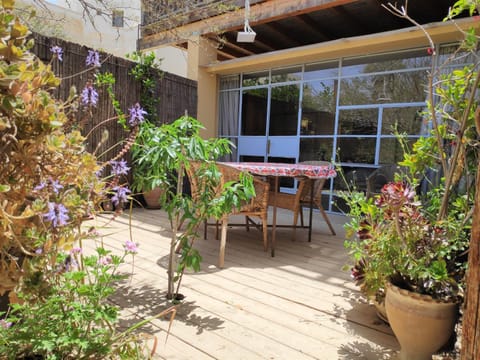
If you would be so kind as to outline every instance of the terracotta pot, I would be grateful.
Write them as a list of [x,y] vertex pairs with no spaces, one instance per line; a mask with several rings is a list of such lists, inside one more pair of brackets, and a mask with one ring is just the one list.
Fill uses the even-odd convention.
[[144,199],[146,203],[146,207],[149,209],[160,209],[161,207],[159,201],[163,191],[164,190],[159,187],[157,187],[152,190],[144,192],[143,195]]
[[433,354],[446,344],[453,332],[457,317],[457,304],[453,302],[443,302],[433,299],[429,296],[417,294],[400,288],[390,283],[386,287],[387,291],[385,301],[386,310],[389,322],[392,329],[400,344],[401,349],[399,356],[399,360],[431,360]]
[[372,302],[375,307],[376,311],[376,314],[378,318],[387,324],[389,323],[386,311],[385,304],[385,300],[384,300],[380,302],[374,299]]

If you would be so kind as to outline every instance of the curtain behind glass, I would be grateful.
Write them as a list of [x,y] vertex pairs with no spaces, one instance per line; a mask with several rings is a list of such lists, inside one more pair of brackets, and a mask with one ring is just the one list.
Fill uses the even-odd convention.
[[[239,90],[232,90],[230,91],[221,91],[219,94],[219,119],[218,136],[228,138],[235,144],[237,143],[238,131],[238,124],[239,104],[240,94]],[[220,81],[220,89],[230,89],[239,87],[239,75],[221,78]],[[236,161],[237,157],[237,149],[232,147],[232,153],[227,155],[222,158],[223,161]]]

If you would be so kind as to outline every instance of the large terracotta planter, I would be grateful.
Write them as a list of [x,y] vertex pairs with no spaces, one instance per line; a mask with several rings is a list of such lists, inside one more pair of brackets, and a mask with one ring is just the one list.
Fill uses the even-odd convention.
[[161,207],[160,203],[159,203],[161,196],[163,192],[163,188],[157,187],[152,190],[144,192],[143,195],[146,205],[147,209],[160,209]]
[[401,349],[399,356],[399,360],[431,360],[433,354],[446,344],[453,332],[457,317],[457,304],[452,302],[443,302],[435,300],[428,296],[418,294],[400,288],[392,284],[387,284],[387,289],[385,301],[386,310],[389,322],[392,329],[400,344]]

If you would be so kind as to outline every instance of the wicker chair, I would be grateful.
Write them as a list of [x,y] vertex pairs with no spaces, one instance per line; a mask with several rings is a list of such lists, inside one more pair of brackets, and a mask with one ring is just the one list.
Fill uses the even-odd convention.
[[[312,202],[319,210],[333,235],[337,235],[322,205],[321,200],[322,192],[326,179],[310,179],[300,178],[298,181],[298,187],[296,193],[292,194],[279,192],[276,194],[277,198],[276,197],[277,208],[281,208],[293,211],[293,224],[295,227],[298,223],[298,218],[300,215],[301,226],[304,227],[303,210],[304,205],[310,207],[311,201],[311,186],[314,185]],[[300,164],[313,165],[330,165],[330,162],[318,161],[305,161]],[[270,197],[270,205],[273,205],[273,193]]]
[[[245,203],[238,209],[232,209],[231,213],[224,215],[220,221],[221,225],[221,233],[219,259],[219,267],[222,268],[224,264],[224,260],[226,241],[228,222],[229,215],[245,215],[246,223],[241,225],[244,226],[249,230],[249,225],[261,226],[263,234],[263,242],[265,252],[268,246],[268,225],[267,221],[268,207],[268,200],[270,184],[254,175],[253,180],[256,196]],[[225,183],[238,180],[241,171],[232,167],[219,163],[216,164],[221,176],[221,177],[216,189],[214,191],[219,195],[223,188]],[[205,184],[201,184],[196,174],[201,164],[198,162],[191,162],[191,166],[187,171],[187,176],[189,177],[192,195],[192,200],[198,199],[201,191],[205,188]],[[206,240],[207,235],[207,231],[208,222],[205,220],[205,226],[204,237]],[[260,219],[261,224],[255,223],[250,217],[256,217]],[[218,220],[215,224],[217,227],[217,240],[218,238]],[[229,225],[233,226],[237,226],[241,224]]]

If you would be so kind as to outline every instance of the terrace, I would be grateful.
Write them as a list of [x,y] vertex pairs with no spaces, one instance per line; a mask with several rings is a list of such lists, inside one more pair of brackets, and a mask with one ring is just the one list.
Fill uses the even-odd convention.
[[[307,230],[297,230],[297,241],[291,242],[291,229],[282,228],[277,230],[277,250],[275,258],[263,251],[260,233],[254,229],[248,232],[243,228],[229,228],[224,270],[217,268],[218,246],[213,227],[209,227],[208,240],[198,240],[195,244],[203,258],[200,272],[185,274],[180,291],[185,297],[178,310],[166,343],[166,331],[169,325],[168,318],[156,319],[142,330],[157,336],[156,357],[169,359],[389,359],[399,346],[389,327],[377,318],[373,305],[368,305],[351,280],[348,272],[340,270],[347,262],[347,255],[343,245],[344,232],[342,227],[345,217],[337,215],[331,217],[338,236],[329,235],[328,226],[322,221],[315,221],[311,243],[307,242]],[[125,263],[125,272],[133,272],[133,276],[124,283],[113,300],[123,308],[125,321],[121,325],[128,326],[142,319],[156,315],[169,306],[165,298],[167,278],[166,270],[170,239],[168,219],[162,210],[148,210],[135,208],[131,218],[131,227],[134,241],[140,243],[134,266]],[[112,228],[105,231],[110,234],[103,239],[107,247],[122,251],[124,242],[130,237],[130,220],[126,213],[110,224]],[[291,213],[279,209],[279,222],[290,223]],[[105,214],[98,219],[100,223],[110,216]]]

